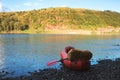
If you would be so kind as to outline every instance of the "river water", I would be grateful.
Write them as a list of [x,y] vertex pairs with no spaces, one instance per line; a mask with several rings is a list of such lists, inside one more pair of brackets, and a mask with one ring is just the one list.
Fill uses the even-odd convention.
[[103,59],[112,59],[119,58],[120,56],[120,36],[118,35],[73,35],[53,34],[0,34],[0,72],[5,71],[12,72],[10,73],[14,72],[13,76],[27,75],[29,71],[34,71],[40,69],[51,68],[60,68],[60,63],[50,67],[45,64],[49,61],[55,60],[59,60],[60,58],[60,54],[61,50],[67,46],[72,46],[78,49],[85,50],[90,50],[93,54],[93,56],[91,60],[91,65],[96,64],[96,61]]

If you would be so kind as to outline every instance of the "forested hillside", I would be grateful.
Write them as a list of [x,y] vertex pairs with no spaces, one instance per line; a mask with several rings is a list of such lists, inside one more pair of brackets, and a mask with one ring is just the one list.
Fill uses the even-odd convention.
[[50,8],[46,9],[43,9],[30,11],[16,12],[1,12],[0,15],[0,32],[3,31],[7,32],[10,31],[17,31],[32,30],[41,31],[54,30],[58,30],[75,29],[92,29],[101,28],[105,28],[110,26],[111,27],[120,27],[120,13],[107,10],[105,11],[99,11],[83,9],[69,8]]

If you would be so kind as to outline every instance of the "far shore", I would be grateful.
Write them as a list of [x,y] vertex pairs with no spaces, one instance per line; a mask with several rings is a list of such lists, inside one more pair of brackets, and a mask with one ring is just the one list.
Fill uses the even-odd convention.
[[75,34],[88,35],[109,35],[116,34],[120,34],[120,28],[99,28],[95,30],[85,29],[81,29],[71,30],[73,29],[65,30],[57,30],[59,29],[51,30],[40,31],[38,30],[32,30],[18,31],[14,31],[4,32],[0,32],[2,34]]

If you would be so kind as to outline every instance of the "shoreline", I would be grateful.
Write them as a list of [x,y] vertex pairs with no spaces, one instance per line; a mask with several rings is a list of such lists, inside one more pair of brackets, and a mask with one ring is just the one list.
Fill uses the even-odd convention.
[[111,29],[107,28],[99,28],[95,30],[85,29],[71,30],[73,29],[65,30],[57,30],[59,29],[53,30],[48,30],[42,31],[32,30],[18,31],[4,32],[0,32],[0,34],[74,34],[87,35],[107,35],[120,34],[120,28],[109,28]]
[[1,78],[0,80],[120,80],[120,58],[116,58],[118,59],[113,60],[115,61],[108,59],[98,61],[98,64],[92,65],[91,66],[89,70],[83,71],[76,71],[67,69],[63,67],[60,68],[62,69],[49,68],[41,70],[35,71],[30,73],[30,76],[22,76],[7,78]]

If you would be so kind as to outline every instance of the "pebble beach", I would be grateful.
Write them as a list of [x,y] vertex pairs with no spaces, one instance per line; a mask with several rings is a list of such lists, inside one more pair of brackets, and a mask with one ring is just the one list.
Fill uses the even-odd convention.
[[76,71],[72,70],[62,67],[60,68],[62,69],[49,68],[45,69],[32,72],[29,72],[30,75],[28,76],[23,76],[4,78],[6,77],[2,78],[0,78],[0,80],[120,80],[120,58],[116,58],[118,59],[113,60],[115,61],[108,59],[98,61],[98,64],[92,65],[91,65],[89,70],[83,71]]

